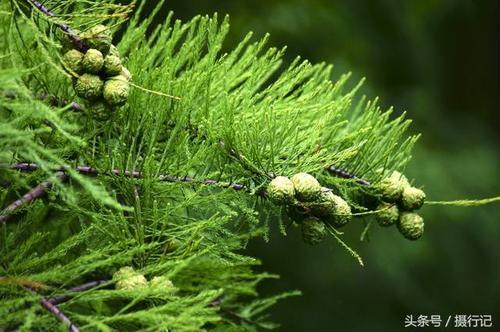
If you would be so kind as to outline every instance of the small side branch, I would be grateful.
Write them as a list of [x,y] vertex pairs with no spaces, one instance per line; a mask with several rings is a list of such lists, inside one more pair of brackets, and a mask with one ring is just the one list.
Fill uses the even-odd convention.
[[[28,192],[20,198],[15,201],[5,208],[0,214],[0,223],[3,223],[9,220],[13,213],[25,205],[41,197],[52,187],[52,183],[49,181],[43,181]],[[67,175],[63,172],[57,172],[56,176],[62,180],[66,179]]]
[[[88,47],[68,25],[61,23],[55,23],[55,25],[63,31],[68,37],[78,50],[84,53],[88,50]],[[52,12],[46,7],[38,1],[33,0],[29,0],[29,2],[45,15],[49,17],[55,17],[54,13]]]
[[354,179],[359,184],[369,186],[370,182],[360,178],[353,174],[341,168],[332,165],[326,168],[326,170],[331,174],[338,177],[349,179]]
[[[200,180],[187,176],[178,176],[163,174],[158,176],[158,181],[173,182],[171,183],[180,182],[191,183],[216,186],[218,187],[232,189],[236,191],[249,191],[250,189],[246,186],[241,184],[229,182],[223,182],[211,179]],[[138,178],[143,178],[143,173],[139,171],[134,171],[114,169],[109,172],[113,175],[123,175],[127,177]],[[23,171],[34,171],[40,168],[38,165],[33,163],[17,163],[10,168]],[[74,169],[82,174],[93,175],[97,175],[103,173],[98,170],[89,166],[78,166]],[[55,169],[60,172],[64,172],[68,170],[68,168],[62,166]]]
[[78,327],[72,323],[72,322],[57,306],[53,304],[48,300],[44,298],[39,303],[48,311],[67,326],[69,331],[74,332],[78,332],[80,331]]
[[[45,93],[40,93],[35,95],[36,98],[45,102],[54,107],[65,107],[69,106],[70,109],[75,112],[82,112],[85,110],[83,106],[76,102],[72,102],[54,95],[52,95]],[[8,91],[0,91],[0,96],[7,98],[12,100],[17,98],[19,96],[15,92],[6,90]]]
[[[0,214],[0,224],[8,221],[14,212],[26,204],[31,202],[45,194],[47,190],[51,188],[52,183],[48,181],[44,181],[32,189],[27,193],[4,209]],[[183,177],[163,174],[158,177],[158,181],[162,181],[176,183],[180,182],[214,186],[226,189],[231,189],[237,191],[252,191],[246,186],[241,184],[229,182],[221,182],[216,180],[210,179],[199,180],[188,176]],[[109,172],[113,175],[122,175],[134,178],[143,178],[143,173],[139,171],[134,171],[114,169]],[[18,163],[9,168],[22,171],[34,171],[39,169],[38,165],[34,163]],[[96,169],[89,166],[78,166],[74,169],[82,174],[89,175],[97,175],[102,173]],[[57,173],[55,174],[62,180],[66,180],[68,176],[67,175],[68,167],[61,166],[56,169]],[[266,193],[263,189],[255,193],[260,196],[265,197]]]
[[217,307],[222,313],[241,323],[246,323],[260,328],[264,328],[260,323],[253,320],[249,318],[243,316],[229,309],[226,309],[222,307],[223,301],[222,299],[218,299],[213,301],[208,305],[212,307]]
[[84,110],[83,106],[76,102],[71,102],[65,99],[52,95],[49,95],[44,93],[39,95],[38,94],[38,98],[47,102],[50,106],[59,107],[65,107],[69,105],[70,110],[74,112],[83,112]]
[[[109,282],[108,280],[96,280],[98,281],[93,281],[68,289],[68,292],[74,293],[81,292],[91,289],[95,288]],[[52,305],[56,305],[64,302],[68,300],[71,296],[69,294],[65,295],[57,295],[48,299],[48,302],[52,304]]]
[[[67,326],[69,331],[73,332],[77,332],[81,331],[79,329],[56,305],[52,303],[47,299],[42,297],[42,298],[39,303],[40,303],[43,308],[44,308],[50,313]],[[34,294],[37,294],[34,290],[30,288],[24,287],[24,288]]]

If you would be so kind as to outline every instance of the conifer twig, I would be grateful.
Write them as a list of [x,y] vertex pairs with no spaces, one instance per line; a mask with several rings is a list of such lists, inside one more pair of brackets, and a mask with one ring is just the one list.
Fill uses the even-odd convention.
[[[84,111],[84,107],[80,104],[76,102],[71,102],[68,100],[61,98],[57,96],[44,93],[36,94],[36,98],[41,100],[46,101],[50,104],[50,106],[64,107],[69,105],[71,110],[75,112],[80,112]],[[2,91],[0,95],[10,99],[17,99],[17,94],[12,91]]]
[[73,101],[71,102],[65,99],[63,99],[53,95],[50,95],[43,93],[39,95],[39,99],[47,101],[51,106],[64,107],[69,105],[71,110],[75,112],[80,112],[84,111],[84,110],[83,106],[78,103]]
[[51,303],[47,299],[43,298],[42,298],[40,302],[42,306],[52,314],[66,325],[68,326],[69,331],[74,332],[78,332],[80,331],[78,327],[74,325],[70,319],[55,305]]
[[[210,179],[199,180],[189,176],[179,176],[164,174],[158,175],[158,180],[169,182],[179,182],[194,183],[208,185],[212,185],[224,188],[232,189],[238,191],[249,190],[249,188],[241,184],[229,182],[221,182],[216,180]],[[139,171],[134,171],[113,169],[109,172],[114,175],[123,175],[134,178],[143,178],[143,173]],[[10,167],[13,169],[24,171],[34,171],[39,169],[38,165],[34,163],[19,163]],[[103,173],[98,170],[89,166],[78,166],[74,169],[81,174],[96,175]],[[65,172],[69,168],[62,166],[55,169],[60,172]]]
[[[88,47],[69,26],[63,23],[55,23],[55,25],[63,31],[68,37],[78,50],[84,53],[88,50]],[[49,9],[39,2],[34,0],[27,0],[40,11],[47,16],[52,17],[56,15],[49,10]]]
[[358,177],[355,175],[349,172],[344,169],[343,169],[333,165],[326,167],[326,169],[329,173],[338,177],[349,179],[355,179],[358,184],[369,186],[370,182]]
[[[85,283],[81,285],[73,287],[67,290],[69,292],[73,293],[82,292],[90,289],[95,288],[109,282],[109,280],[96,280],[98,281],[93,281]],[[48,299],[48,300],[51,304],[56,305],[66,301],[70,298],[70,295],[66,294],[64,295],[57,295]]]
[[[74,332],[78,332],[80,331],[78,327],[66,316],[62,310],[60,310],[58,306],[52,303],[47,299],[43,297],[40,301],[41,306],[43,307],[50,313],[67,326],[69,331]],[[30,288],[24,287],[24,288],[32,293],[37,294],[35,291]]]
[[242,322],[244,322],[248,324],[257,326],[258,327],[263,328],[263,327],[260,323],[256,322],[249,318],[243,316],[229,309],[222,308],[223,300],[221,299],[217,299],[208,304],[212,307],[218,307],[220,311]]
[[[0,214],[0,223],[3,223],[9,220],[13,213],[20,208],[25,205],[43,196],[46,192],[46,191],[52,187],[52,183],[50,181],[46,180],[34,187],[20,198],[15,201],[6,207]],[[64,172],[58,171],[55,175],[63,181],[67,176]]]
[[[356,183],[367,186],[369,186],[372,184],[370,182],[357,176],[346,170],[342,168],[338,167],[334,165],[331,165],[324,168],[330,174],[335,176],[347,179],[352,179],[356,180]],[[230,149],[229,152],[232,157],[248,165],[250,164],[246,158],[242,155],[237,153],[234,149]],[[201,137],[204,139],[208,138],[203,134],[199,134],[199,128],[188,125],[185,129],[191,132],[194,137]],[[219,145],[223,147],[225,146],[224,140],[220,140]],[[254,173],[256,168],[252,167]],[[171,125],[175,127],[175,124]],[[256,173],[260,173],[259,171]]]

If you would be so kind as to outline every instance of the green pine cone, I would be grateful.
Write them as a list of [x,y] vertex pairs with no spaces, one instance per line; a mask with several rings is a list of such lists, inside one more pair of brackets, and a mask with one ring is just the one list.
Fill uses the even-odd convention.
[[313,215],[320,217],[331,215],[333,213],[335,213],[335,196],[332,191],[328,188],[322,187],[320,194],[316,200],[312,202],[303,205],[311,210]]
[[278,176],[272,180],[267,187],[267,195],[272,202],[279,205],[292,204],[294,200],[294,196],[295,192],[293,183],[289,178],[282,176]]
[[78,96],[89,100],[93,100],[97,99],[102,96],[103,85],[103,81],[98,76],[89,74],[82,74],[76,81],[74,87],[75,91]]
[[406,238],[410,240],[416,240],[420,238],[423,234],[424,230],[424,222],[422,217],[415,213],[409,212],[402,212],[398,224],[398,229],[402,235]]
[[113,274],[113,281],[115,281],[115,288],[122,290],[129,290],[147,286],[147,281],[145,277],[137,272],[131,267],[127,266],[128,267],[123,267]]
[[132,75],[128,69],[125,67],[123,65],[120,73],[120,77],[121,76],[125,77],[127,81],[130,81],[132,79]]
[[334,209],[332,214],[328,217],[327,221],[335,227],[339,227],[343,226],[349,222],[352,218],[352,214],[351,209],[349,205],[341,196],[333,195],[333,199]]
[[391,175],[383,179],[380,184],[381,193],[384,200],[390,202],[394,202],[398,201],[401,197],[404,188],[409,185],[408,181],[404,175],[394,170]]
[[424,203],[426,196],[425,192],[420,189],[413,187],[408,186],[403,189],[401,200],[401,205],[404,210],[411,211],[421,208]]
[[82,73],[83,66],[82,65],[84,54],[78,51],[79,50],[72,49],[65,53],[63,57],[63,60],[67,68],[72,71],[79,74]]
[[107,54],[110,50],[112,42],[112,37],[110,32],[106,26],[102,25],[96,25],[81,35],[84,42],[92,48],[99,50],[103,54]]
[[112,55],[107,55],[104,59],[104,70],[107,77],[115,76],[120,74],[122,70],[122,67],[121,60],[118,56]]
[[86,112],[90,114],[91,114],[94,119],[102,121],[106,121],[110,119],[113,114],[111,106],[106,103],[103,99],[98,99],[100,100],[95,100],[90,103],[86,106]]
[[323,240],[327,233],[327,231],[324,223],[317,218],[313,217],[308,217],[303,221],[301,226],[302,232],[302,237],[304,242],[311,245],[315,245],[319,243]]
[[128,98],[129,92],[129,84],[125,77],[119,75],[114,77],[110,79],[105,82],[104,87],[103,95],[106,102],[110,105],[115,106],[119,106],[125,104]]
[[297,199],[301,201],[308,202],[316,200],[321,194],[321,188],[322,188],[320,184],[315,177],[307,173],[296,173],[291,179],[294,186]]
[[108,55],[111,55],[116,56],[120,58],[120,55],[118,50],[116,46],[112,44],[111,43],[109,50]]
[[398,221],[399,217],[399,211],[398,207],[394,204],[383,202],[377,206],[377,210],[382,210],[376,214],[375,218],[379,225],[385,227],[390,226],[394,224]]
[[82,63],[83,69],[86,73],[90,73],[95,74],[99,73],[103,67],[104,63],[104,60],[103,55],[99,50],[95,49],[89,49],[84,55]]
[[156,276],[151,279],[149,283],[151,287],[160,288],[166,293],[168,293],[172,294],[176,292],[178,290],[174,285],[171,280],[166,277],[162,276]]

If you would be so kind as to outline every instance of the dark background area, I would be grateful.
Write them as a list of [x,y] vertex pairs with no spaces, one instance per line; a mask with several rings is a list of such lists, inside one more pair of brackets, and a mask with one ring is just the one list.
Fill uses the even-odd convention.
[[[255,39],[271,33],[270,46],[288,46],[287,62],[299,55],[313,62],[326,62],[335,64],[335,78],[345,71],[352,71],[354,81],[367,77],[363,92],[371,98],[379,96],[383,107],[394,106],[397,114],[406,111],[414,121],[411,131],[423,133],[406,174],[424,186],[430,200],[448,200],[497,196],[500,190],[499,172],[500,28],[499,1],[438,0],[388,0],[366,1],[355,0],[271,1],[242,0],[220,1],[191,1],[169,0],[165,6],[164,15],[172,9],[176,17],[185,21],[198,14],[230,14],[232,28],[225,45],[230,50],[250,30],[255,32]],[[281,291],[299,289],[303,291],[303,296],[282,301],[270,311],[275,321],[282,323],[282,331],[403,331],[405,315],[441,315],[444,320],[451,314],[492,314],[495,327],[500,329],[500,204],[471,208],[436,206],[423,207],[422,214],[426,221],[426,233],[421,240],[414,242],[405,241],[394,229],[373,228],[369,242],[359,242],[360,225],[349,225],[345,229],[349,243],[364,257],[366,267],[361,268],[333,239],[317,247],[309,247],[302,242],[298,233],[293,231],[285,238],[275,228],[269,244],[259,239],[250,245],[249,252],[263,261],[263,269],[280,275],[282,279],[265,283],[261,289],[263,295],[271,295]]]

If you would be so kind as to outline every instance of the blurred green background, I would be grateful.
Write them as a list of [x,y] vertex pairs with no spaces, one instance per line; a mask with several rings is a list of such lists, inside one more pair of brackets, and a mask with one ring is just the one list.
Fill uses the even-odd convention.
[[[187,20],[198,14],[230,14],[232,28],[225,47],[230,49],[251,29],[259,39],[267,32],[271,33],[270,46],[288,46],[287,62],[299,55],[313,62],[326,62],[335,64],[336,77],[345,71],[352,71],[354,80],[367,77],[363,92],[372,98],[379,96],[383,107],[395,106],[397,113],[405,111],[414,121],[411,131],[424,133],[406,173],[424,186],[430,200],[447,200],[496,196],[500,193],[499,167],[500,79],[500,1],[436,0],[370,0],[257,1],[251,0],[212,1],[205,0],[191,1],[171,0],[166,3],[164,14],[173,9],[176,18]],[[492,314],[496,329],[500,328],[500,204],[476,208],[440,207],[425,206],[422,212],[426,222],[426,235],[417,242],[406,241],[393,229],[372,228],[369,242],[359,242],[360,225],[353,224],[345,228],[349,242],[364,257],[366,267],[362,268],[333,240],[314,248],[305,245],[297,232],[290,232],[288,237],[281,236],[276,227],[273,231],[270,244],[258,239],[249,248],[251,254],[263,260],[263,270],[279,274],[281,279],[263,284],[261,290],[265,296],[292,289],[301,289],[304,295],[281,302],[271,310],[274,321],[281,322],[283,331],[404,331],[404,315],[441,315],[445,321],[449,314]]]

